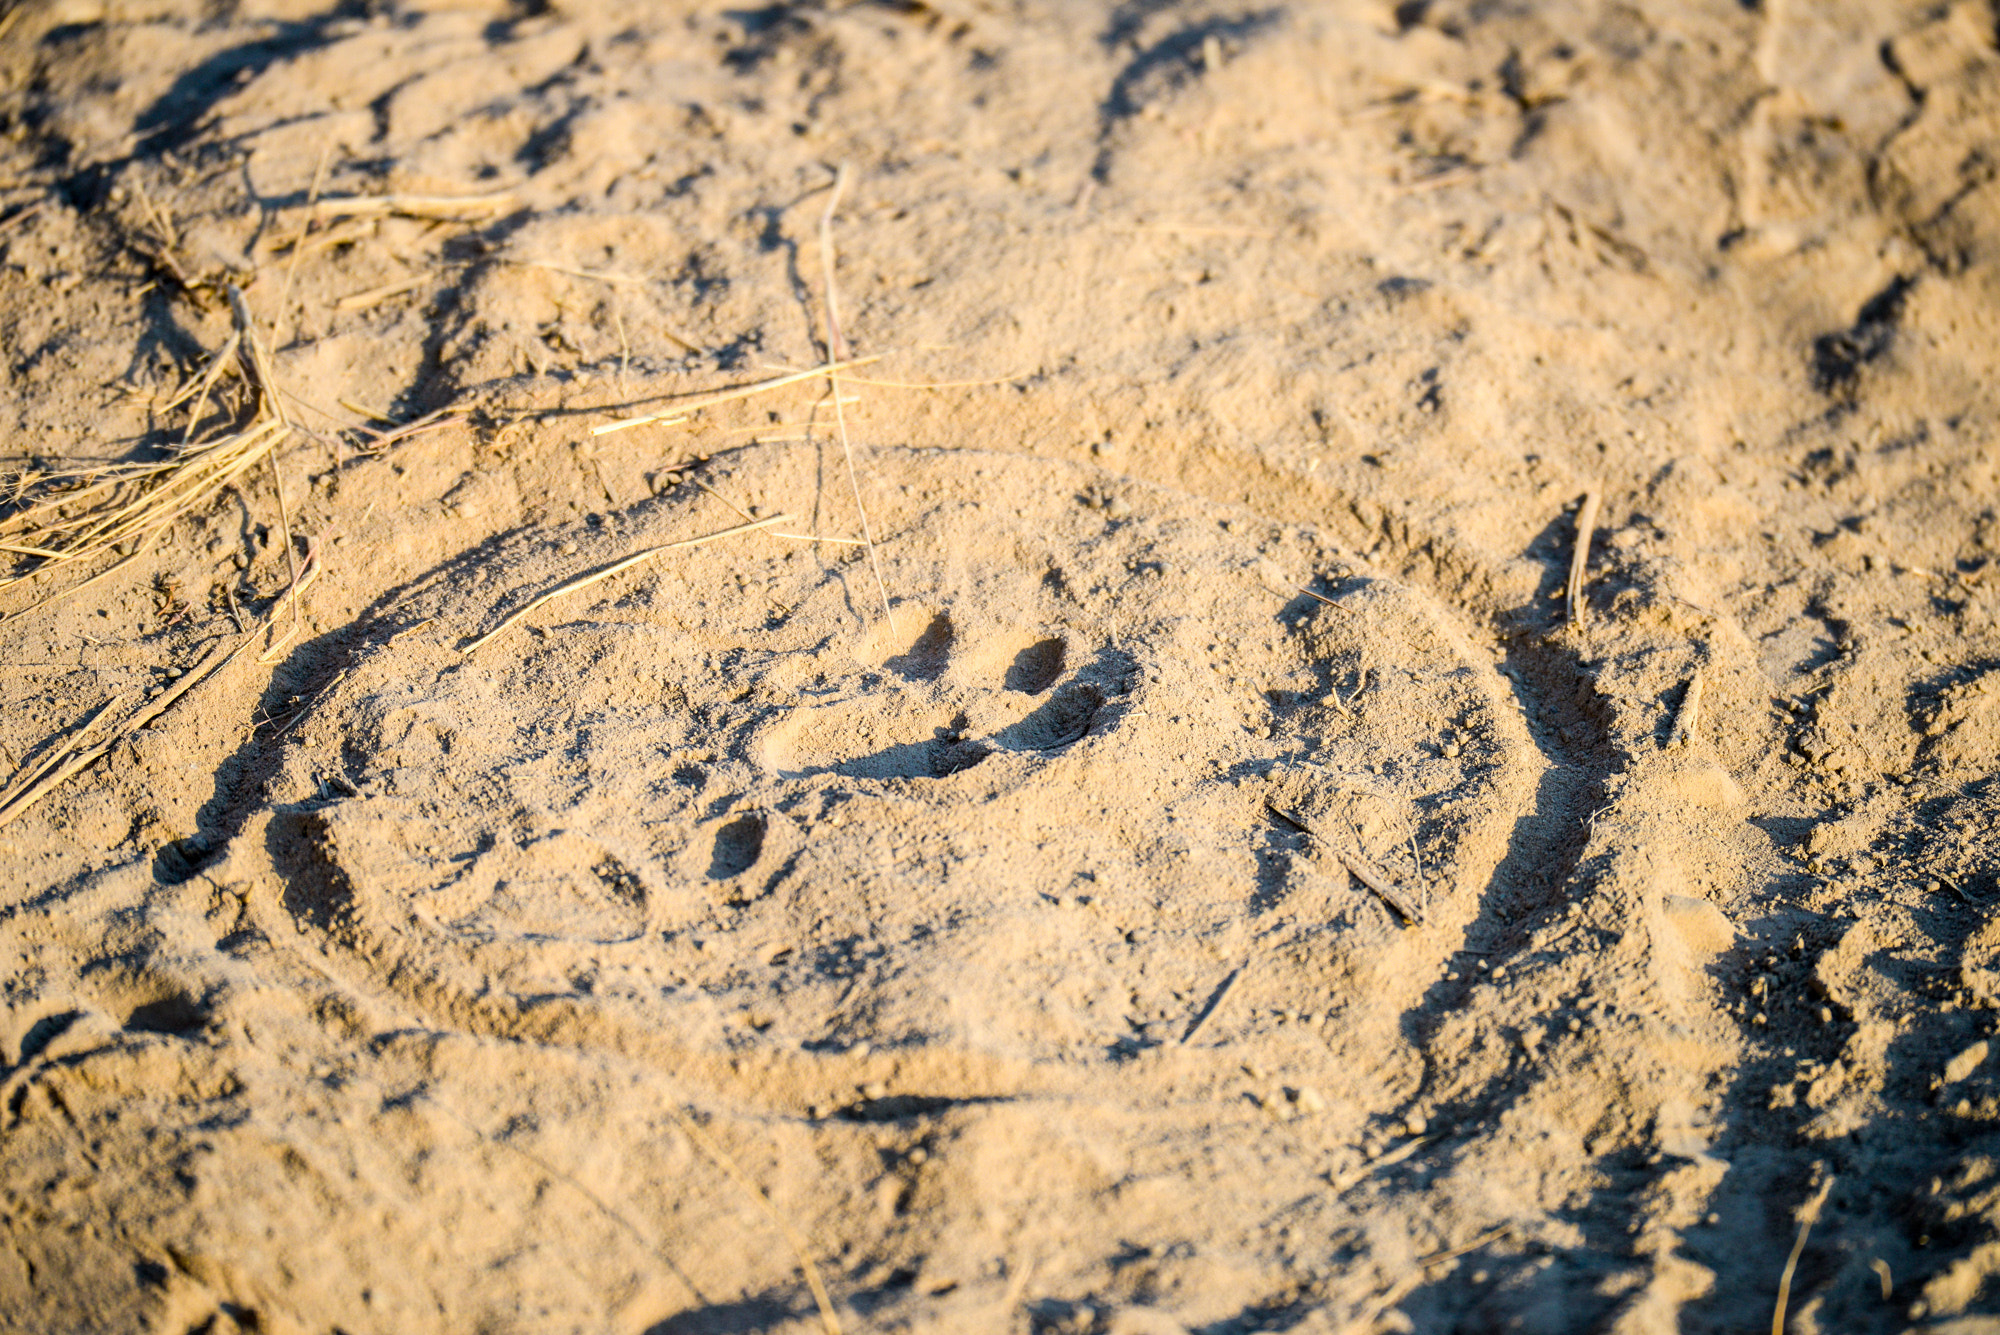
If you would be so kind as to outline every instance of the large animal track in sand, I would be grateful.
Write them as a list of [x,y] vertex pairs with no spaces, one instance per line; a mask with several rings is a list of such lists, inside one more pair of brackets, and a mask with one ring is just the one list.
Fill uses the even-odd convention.
[[[1511,657],[1466,613],[1306,530],[1091,470],[971,452],[883,452],[876,474],[899,497],[876,516],[897,617],[883,619],[851,551],[759,535],[686,554],[550,606],[468,656],[458,648],[540,588],[648,543],[728,524],[727,511],[695,488],[499,550],[507,581],[427,578],[326,666],[269,788],[279,805],[240,813],[242,833],[197,874],[282,961],[311,1017],[295,1042],[337,1052],[362,1015],[465,1041],[563,1048],[742,1124],[785,1125],[784,1142],[862,1179],[871,1138],[925,1149],[896,1192],[950,1192],[949,1220],[1009,1209],[969,1167],[993,1136],[1026,1162],[1064,1162],[1074,1132],[1037,1129],[1004,1109],[1060,1102],[1092,1125],[1090,1156],[1123,1166],[1108,1179],[1054,1169],[1033,1188],[1053,1228],[1079,1246],[1107,1218],[1169,1253],[1187,1162],[1274,1137],[1282,1167],[1237,1188],[1246,1211],[1311,1199],[1310,1227],[1334,1238],[1371,1226],[1398,1174],[1426,1173],[1459,1227],[1478,1233],[1517,1218],[1552,1156],[1607,1155],[1650,1135],[1703,1163],[1708,1082],[1732,1051],[1704,966],[1734,935],[1703,889],[1731,878],[1733,781],[1697,752],[1624,757],[1561,636],[1522,641]],[[850,1250],[927,1258],[954,1298],[918,1307],[945,1321],[997,1299],[963,1264],[937,1259],[956,1224],[905,1237],[899,1209],[838,1227]],[[713,492],[765,510],[811,505],[811,451],[765,446],[703,470]],[[195,1006],[194,1026],[224,1022],[234,984],[220,958],[165,967],[145,986]],[[1292,1290],[1161,1263],[1192,1303],[1251,1308]],[[1360,854],[1422,908],[1409,924],[1345,870],[1341,855]],[[270,1207],[253,1189],[202,1225],[215,1248]],[[474,1118],[450,1062],[431,1069],[444,1116]],[[1648,1278],[1669,1307],[1698,1291],[1676,1263]],[[557,1118],[574,1129],[616,1114],[587,1095]],[[1714,1183],[1705,1176],[1668,1198],[1683,1211]],[[1686,867],[1690,829],[1720,850]],[[325,1209],[362,1209],[354,1188],[334,1188]],[[1366,1313],[1373,1280],[1336,1301]],[[996,513],[992,494],[1036,499]]]
[[[148,698],[269,607],[311,539],[322,571],[284,654],[219,675],[0,833],[0,1329],[772,1332],[818,1328],[793,1228],[851,1329],[1047,1334],[1765,1329],[1808,1201],[1832,1187],[1792,1276],[1790,1330],[1983,1332],[2000,1288],[1996,1051],[1994,377],[1993,7],[1565,0],[1525,5],[1100,3],[700,6],[59,0],[0,18],[0,346],[12,379],[9,463],[40,472],[162,457],[232,328],[222,285],[244,289],[300,433],[274,460],[67,603],[0,624],[0,760],[33,766],[107,698]],[[813,362],[829,342],[820,219],[842,164],[848,187],[828,221],[845,339],[873,361],[842,377],[895,615],[854,548],[756,535],[676,554],[545,606],[470,656],[460,650],[538,592],[634,549],[739,521],[690,482],[843,538],[856,526],[818,385],[718,405],[691,424],[593,437],[586,426]],[[1575,496],[1602,493],[1583,625],[1561,611]],[[463,411],[388,444],[375,428],[447,407]]]

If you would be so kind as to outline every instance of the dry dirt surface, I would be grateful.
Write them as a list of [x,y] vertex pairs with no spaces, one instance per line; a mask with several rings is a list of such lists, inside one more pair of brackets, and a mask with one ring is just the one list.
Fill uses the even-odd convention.
[[0,1331],[85,1333],[1015,1332],[1019,1335],[1431,1332],[2000,1332],[2000,20],[1985,0],[914,0],[904,3],[48,0],[0,17],[0,455]]

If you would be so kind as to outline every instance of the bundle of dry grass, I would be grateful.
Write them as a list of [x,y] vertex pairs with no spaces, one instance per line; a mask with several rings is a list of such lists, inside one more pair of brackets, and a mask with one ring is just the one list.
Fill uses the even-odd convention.
[[161,460],[46,472],[25,468],[6,480],[6,498],[16,509],[0,521],[0,551],[20,559],[22,566],[0,580],[0,590],[45,573],[81,566],[123,549],[120,561],[73,586],[43,594],[22,611],[33,611],[106,576],[141,554],[163,530],[183,515],[202,508],[249,470],[267,459],[293,431],[269,379],[268,362],[241,293],[232,287],[229,291],[238,328],[204,374],[174,402],[193,400],[190,422],[200,419],[214,386],[238,352],[256,402],[251,419],[245,426],[198,442],[186,437]]

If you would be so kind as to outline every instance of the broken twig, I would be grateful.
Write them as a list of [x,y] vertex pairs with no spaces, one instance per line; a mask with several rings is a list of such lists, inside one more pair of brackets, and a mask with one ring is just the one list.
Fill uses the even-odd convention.
[[507,630],[538,608],[557,598],[595,584],[671,550],[689,548],[792,521],[794,516],[780,513],[714,533],[646,548],[597,569],[572,578],[532,598],[488,632],[463,647],[460,652],[468,655]]
[[1421,906],[1404,890],[1358,852],[1333,843],[1300,816],[1267,801],[1266,806],[1279,817],[1304,831],[1328,850],[1345,869],[1407,922],[1413,925],[1422,924],[1424,914]]
[[1676,749],[1688,746],[1698,725],[1704,690],[1704,677],[1698,669],[1690,678],[1671,730],[1667,743],[1667,749]]
[[1575,542],[1566,590],[1568,618],[1573,623],[1581,625],[1585,617],[1584,583],[1600,506],[1600,493],[1593,486],[1584,496],[1577,513]]

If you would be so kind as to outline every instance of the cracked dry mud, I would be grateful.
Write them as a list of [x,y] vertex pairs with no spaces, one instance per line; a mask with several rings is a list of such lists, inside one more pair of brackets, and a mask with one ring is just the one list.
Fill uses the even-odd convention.
[[[0,590],[0,760],[10,776],[45,764],[104,702],[152,700],[271,608],[309,549],[318,575],[279,649],[233,660],[0,831],[0,1330],[1022,1333],[1745,1330],[1928,1332],[2000,1332],[2000,630],[1994,622],[2000,20],[1988,3],[1075,3],[767,6],[46,0],[0,18],[0,339],[11,374],[10,463],[39,472],[161,457],[191,425],[176,397],[232,334],[226,285],[243,288],[298,429],[269,470],[255,469],[106,578],[39,609],[84,572],[46,571]],[[821,215],[845,166],[830,229],[852,369],[839,386],[890,611],[859,545],[860,520],[824,381],[715,404],[686,423],[590,430],[826,358]],[[502,621],[538,595],[636,552],[784,512],[788,523],[675,551]],[[193,425],[217,433],[252,408],[233,371]],[[1580,617],[1563,599],[1578,542],[1588,555]]]

